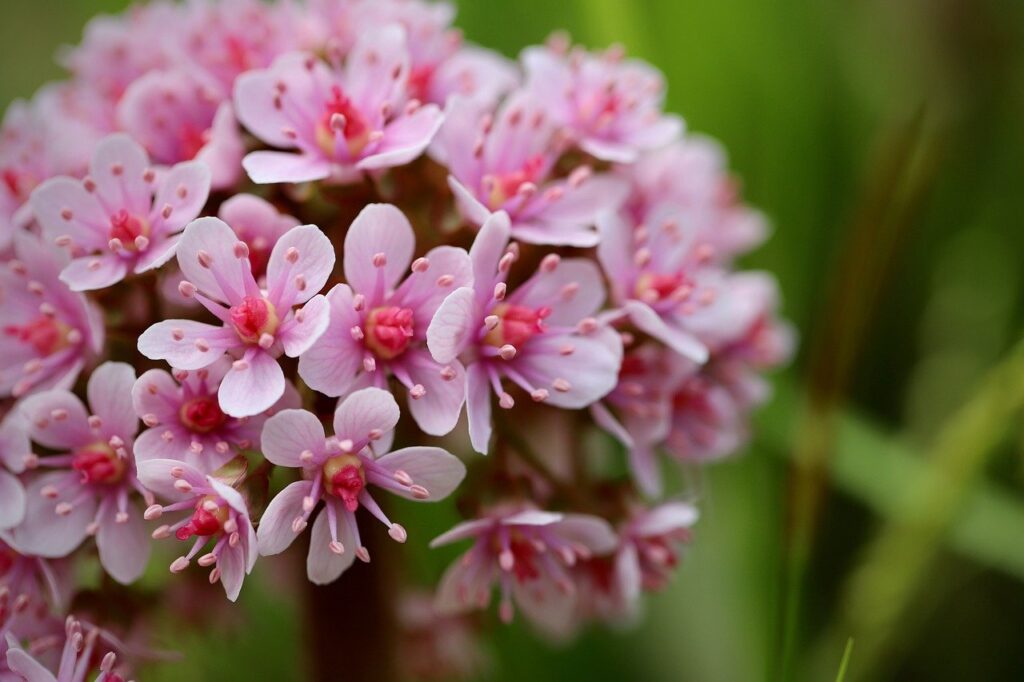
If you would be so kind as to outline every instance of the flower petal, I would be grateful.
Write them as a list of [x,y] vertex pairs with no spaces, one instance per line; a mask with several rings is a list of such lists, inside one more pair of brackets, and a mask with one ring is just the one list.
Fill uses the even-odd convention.
[[[86,528],[94,519],[96,507],[94,495],[88,494],[77,500],[69,513],[63,516],[56,513],[57,502],[42,495],[42,489],[49,485],[60,487],[71,479],[77,479],[77,473],[53,472],[41,476],[32,481],[26,489],[26,513],[23,523],[10,531],[11,543],[20,553],[47,558],[55,558],[67,556],[81,544],[87,536]],[[77,494],[79,487],[73,484],[69,489]]]
[[[421,429],[427,434],[439,436],[445,435],[454,429],[458,421],[466,396],[466,380],[465,371],[458,359],[443,365],[434,361],[427,352],[408,350],[403,366],[414,384],[422,385],[426,393],[416,400],[410,396],[408,403],[409,411]],[[441,371],[448,367],[454,375],[449,378],[443,377]]]
[[[318,515],[313,525],[307,562],[307,576],[312,583],[320,585],[328,584],[339,578],[343,572],[351,566],[355,558],[356,540],[347,521],[342,518],[338,518],[338,539],[344,547],[344,552],[339,555],[330,550],[329,546],[332,541],[329,525],[327,509],[323,509]],[[338,511],[339,517],[349,512]],[[356,523],[353,518],[350,523]]]
[[314,155],[271,151],[256,151],[248,154],[243,158],[242,165],[252,181],[257,184],[284,183],[299,183],[325,179],[331,175],[332,168],[330,162],[323,158]]
[[139,510],[130,506],[127,512],[127,520],[119,524],[115,519],[115,513],[112,509],[101,518],[96,540],[101,563],[108,574],[121,584],[129,584],[138,579],[144,571],[150,555],[151,541]]
[[67,391],[53,390],[28,396],[21,402],[20,409],[28,423],[29,434],[32,440],[45,447],[57,450],[68,450],[93,443],[96,439],[96,435],[90,427],[87,420],[88,414],[84,405],[76,396]]
[[90,377],[87,388],[88,401],[93,414],[102,418],[102,429],[105,434],[120,436],[124,441],[134,437],[138,431],[139,421],[132,404],[132,392],[136,379],[134,367],[126,363],[116,362],[106,362],[95,369]]
[[509,297],[509,302],[535,309],[544,307],[552,311],[545,320],[547,324],[571,326],[596,313],[605,299],[604,283],[597,265],[591,260],[574,258],[561,260],[553,271],[540,270]]
[[216,217],[204,217],[193,221],[187,226],[177,248],[177,261],[184,277],[210,298],[232,305],[239,303],[245,295],[246,283],[243,268],[235,254],[235,245],[239,242],[239,238],[228,224]]
[[[198,161],[188,161],[174,165],[160,181],[154,203],[154,209],[164,222],[167,234],[177,232],[199,215],[208,200],[211,181],[210,171],[206,164]],[[166,218],[162,217],[168,206],[172,209]]]
[[637,519],[631,526],[631,532],[641,536],[653,536],[662,535],[675,530],[692,527],[697,521],[700,514],[694,505],[679,501],[661,504]]
[[165,360],[173,367],[189,370],[201,369],[218,361],[228,349],[240,345],[237,335],[233,330],[190,320],[165,320],[149,327],[138,339],[138,349],[142,355],[155,360]]
[[433,358],[438,362],[444,364],[453,362],[471,340],[471,334],[477,331],[477,320],[474,289],[467,287],[461,287],[453,292],[441,303],[427,329],[427,345]]
[[435,105],[426,105],[419,108],[413,114],[403,116],[389,124],[383,130],[384,136],[379,146],[372,155],[365,158],[356,164],[357,168],[367,170],[382,169],[402,165],[410,162],[422,154],[440,128],[444,120],[443,112]]
[[152,192],[144,177],[150,163],[148,156],[143,148],[127,134],[117,133],[102,139],[97,146],[90,165],[90,176],[96,185],[96,192],[108,205],[125,209],[136,215],[148,215],[151,204]]
[[[371,204],[364,207],[351,225],[345,237],[343,266],[346,279],[354,291],[367,296],[371,304],[378,304],[385,291],[393,288],[408,268],[415,248],[415,236],[409,221],[399,209],[389,204]],[[376,254],[384,254],[386,261],[380,268],[374,265]],[[376,290],[380,295],[374,296]]]
[[261,437],[262,450],[265,457],[271,462],[280,466],[299,468],[307,466],[300,458],[301,453],[307,450],[317,455],[324,452],[326,435],[319,418],[310,412],[302,409],[286,409],[269,418],[264,425]]
[[[270,292],[270,301],[281,310],[288,308],[295,304],[307,301],[324,287],[335,265],[335,250],[327,236],[316,225],[301,225],[291,229],[282,236],[273,247],[267,267],[267,281]],[[300,276],[304,280],[300,289],[299,280]]]
[[647,304],[636,300],[629,300],[621,307],[628,313],[631,320],[640,330],[661,341],[681,355],[701,365],[707,361],[709,352],[706,346],[697,339],[694,335],[669,325]]
[[303,500],[309,493],[311,485],[308,481],[297,481],[287,486],[271,500],[261,518],[257,532],[259,555],[266,556],[279,554],[289,547],[297,536],[292,527],[294,519],[303,513]]
[[[278,340],[282,343],[285,354],[291,357],[299,357],[307,351],[320,337],[328,328],[330,311],[326,297],[322,295],[316,295],[305,304],[300,312],[287,321],[278,331]],[[298,315],[301,314],[301,322]]]
[[283,395],[285,388],[284,374],[277,360],[264,350],[245,354],[247,366],[241,369],[236,365],[227,373],[221,383],[218,393],[219,406],[225,414],[235,417],[245,417],[257,415],[273,406]]
[[467,386],[466,407],[471,444],[476,451],[482,454],[487,454],[492,431],[491,418],[491,389],[485,368],[479,363],[473,363],[467,370]]
[[25,682],[57,682],[57,678],[41,664],[21,648],[13,648],[7,649],[6,665],[16,674],[16,678]]
[[25,514],[26,504],[25,491],[17,478],[5,471],[0,470],[0,529],[6,529],[14,527],[21,523]]
[[374,387],[369,387],[354,392],[339,403],[334,416],[334,434],[340,439],[350,439],[355,442],[366,442],[371,432],[385,434],[393,430],[400,418],[400,411],[396,401],[390,392]]
[[354,327],[360,325],[360,316],[354,309],[351,289],[346,284],[338,284],[326,296],[329,306],[329,318],[326,330],[309,349],[299,356],[298,374],[309,387],[328,396],[337,397],[348,391],[362,367],[363,353],[362,344],[353,338],[350,331]]
[[[466,467],[459,459],[444,449],[433,447],[410,447],[398,450],[379,458],[376,463],[392,472],[402,470],[410,476],[415,484],[423,486],[430,493],[426,501],[439,501],[451,494],[463,480],[466,474]],[[391,491],[409,499],[418,499],[410,493],[393,490]]]
[[73,260],[61,271],[60,278],[73,291],[87,291],[103,289],[121,281],[126,275],[128,270],[127,261],[112,253],[83,256]]
[[226,545],[218,555],[217,566],[220,572],[220,581],[229,600],[235,603],[240,593],[246,573],[246,566],[245,547],[240,543],[235,546]]

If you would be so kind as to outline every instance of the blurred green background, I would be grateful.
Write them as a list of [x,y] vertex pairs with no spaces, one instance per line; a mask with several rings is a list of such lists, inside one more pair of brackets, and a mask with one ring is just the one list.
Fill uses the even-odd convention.
[[[845,644],[853,638],[846,679],[911,680],[1018,680],[1024,670],[1024,430],[1024,351],[1014,349],[1022,330],[1024,123],[1024,4],[1016,0],[619,0],[463,1],[457,21],[469,38],[512,55],[560,27],[591,47],[617,42],[663,69],[669,82],[669,108],[685,115],[690,128],[722,140],[750,201],[771,216],[775,236],[745,264],[777,273],[785,296],[785,313],[801,329],[801,352],[795,366],[777,377],[777,399],[759,415],[756,440],[744,455],[708,469],[696,482],[705,512],[694,543],[670,591],[648,602],[647,620],[628,634],[591,631],[565,650],[538,643],[521,626],[496,630],[490,646],[495,662],[488,680],[610,679],[686,680],[836,679]],[[143,676],[148,680],[299,679],[301,633],[288,591],[266,588],[279,578],[265,568],[247,588],[231,634],[163,632],[168,647],[185,650],[186,661]],[[4,0],[0,25],[0,104],[30,93],[44,81],[60,75],[51,57],[58,44],[76,41],[91,14],[124,8],[121,0]],[[411,573],[434,578],[453,553],[429,554],[410,545],[402,550]],[[422,516],[418,537],[446,528],[455,512],[445,508]]]

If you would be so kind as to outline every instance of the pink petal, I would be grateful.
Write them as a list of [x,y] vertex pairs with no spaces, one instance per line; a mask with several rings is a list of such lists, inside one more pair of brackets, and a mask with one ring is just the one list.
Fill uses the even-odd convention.
[[148,215],[151,204],[152,193],[150,187],[143,178],[151,163],[145,150],[127,134],[117,133],[104,138],[97,146],[90,167],[90,177],[96,184],[96,192],[109,206],[123,208],[136,215]]
[[150,555],[151,541],[140,511],[131,504],[127,512],[128,518],[125,523],[118,523],[115,519],[115,512],[111,507],[100,521],[100,525],[96,538],[101,563],[108,574],[117,581],[123,584],[130,584],[139,578],[144,571]]
[[[233,306],[241,301],[246,292],[243,265],[235,254],[235,246],[240,240],[230,226],[216,217],[204,217],[193,221],[187,226],[177,249],[177,259],[185,279],[196,285],[200,291],[212,298]],[[209,258],[209,267],[204,267],[200,262],[200,252]]]
[[241,162],[245,152],[245,146],[230,103],[224,102],[219,106],[209,132],[210,140],[195,156],[195,160],[204,164],[210,169],[210,184],[212,189],[227,189],[238,183],[242,171]]
[[600,517],[583,514],[565,514],[560,522],[553,528],[554,532],[564,539],[581,544],[596,554],[600,555],[609,553],[614,550],[618,543],[618,537],[609,523]]
[[[232,330],[190,320],[165,320],[149,327],[138,339],[138,349],[142,355],[155,360],[165,360],[173,367],[189,370],[197,370],[215,363],[229,349],[240,344],[236,333]],[[208,350],[201,350],[196,344],[201,341],[205,342],[204,348],[208,345]],[[180,333],[180,340],[174,337]]]
[[[361,32],[358,40],[347,57],[344,78],[345,89],[352,101],[365,110],[378,108],[386,101],[396,104],[392,99],[395,94],[402,92],[409,72],[409,61],[405,30],[397,23],[378,28],[369,27]],[[400,74],[398,80],[394,77],[396,70]]]
[[681,355],[699,364],[706,362],[708,358],[708,348],[691,334],[668,324],[648,304],[635,300],[629,300],[623,305],[623,309],[628,313],[631,320],[640,330],[661,341]]
[[261,237],[272,247],[283,234],[290,229],[299,225],[299,220],[289,215],[280,214],[273,204],[262,198],[251,194],[236,194],[223,203],[218,210],[218,216],[230,225],[235,225],[240,233],[245,234],[247,241]]
[[582,150],[600,160],[622,164],[633,164],[639,156],[638,148],[631,144],[604,140],[597,138],[586,138],[580,141],[579,145]]
[[620,595],[628,612],[627,618],[634,617],[642,591],[642,574],[636,547],[632,543],[628,543],[619,550],[615,558],[615,588]]
[[[76,243],[90,250],[106,248],[109,237],[109,217],[102,208],[95,195],[86,191],[80,181],[67,177],[56,177],[45,181],[32,192],[30,199],[32,211],[40,225],[47,240],[51,241],[63,235],[71,235]],[[65,211],[71,211],[71,220],[64,219]]]
[[552,222],[566,222],[585,225],[593,225],[599,215],[607,211],[617,209],[627,197],[629,189],[622,179],[606,175],[598,175],[587,179],[577,187],[573,188],[566,187],[565,196],[545,207],[542,218]]
[[309,387],[328,396],[337,397],[348,391],[362,367],[363,351],[362,344],[351,337],[350,329],[361,324],[359,314],[354,310],[351,289],[346,284],[338,284],[326,296],[329,306],[329,321],[326,330],[308,350],[299,356],[298,374]]
[[303,500],[309,493],[311,485],[308,481],[298,481],[288,485],[272,499],[263,514],[257,532],[259,555],[266,556],[279,554],[289,547],[297,536],[292,527],[294,519],[303,513]]
[[[408,350],[405,355],[403,366],[413,383],[422,385],[426,392],[418,399],[408,398],[408,409],[419,427],[427,434],[439,436],[445,435],[454,429],[458,421],[466,395],[466,380],[465,371],[458,359],[445,364],[436,363],[427,352]],[[449,366],[454,374],[451,378],[442,377],[441,370]]]
[[480,322],[477,318],[475,302],[476,294],[472,288],[462,287],[453,292],[446,298],[437,310],[427,329],[427,345],[434,359],[439,363],[446,364],[453,362],[472,339],[472,335],[478,331]]
[[[25,459],[32,451],[29,435],[29,423],[22,409],[12,409],[0,422],[0,464],[16,474],[21,473],[25,467]],[[23,407],[27,402],[22,402]]]
[[[377,303],[380,297],[374,297],[375,290],[378,286],[378,276],[383,275],[379,284],[381,293],[394,287],[409,267],[415,247],[415,236],[409,221],[399,209],[389,204],[370,204],[363,209],[352,223],[345,237],[343,266],[346,280],[353,290],[368,297],[371,303]],[[374,265],[374,257],[383,253],[387,262],[380,268]]]
[[280,399],[285,389],[285,378],[278,361],[266,352],[258,351],[246,354],[247,367],[240,369],[234,366],[223,379],[218,392],[220,408],[225,414],[236,417],[246,417],[256,415],[270,408]]
[[599,236],[590,226],[565,222],[545,220],[540,217],[527,222],[518,222],[513,225],[512,234],[517,240],[527,243],[541,245],[571,246],[578,248],[588,248],[599,244]]
[[509,302],[534,309],[545,307],[552,311],[545,321],[551,325],[573,326],[584,318],[594,315],[600,308],[605,298],[604,281],[594,261],[577,258],[561,260],[552,272],[540,270],[509,297]]
[[528,509],[516,513],[506,517],[501,520],[502,525],[511,526],[517,525],[538,526],[546,526],[563,521],[564,514],[533,509]]
[[399,407],[390,392],[378,388],[368,387],[354,392],[339,403],[334,416],[334,432],[339,439],[350,439],[355,442],[366,441],[372,431],[382,435],[391,431],[397,424],[400,414]]
[[299,468],[309,465],[299,458],[305,450],[317,455],[324,453],[326,435],[319,418],[310,412],[300,409],[286,409],[269,418],[264,425],[261,437],[261,445],[264,456],[271,462],[280,466]]
[[[286,114],[283,107],[276,106],[275,102],[278,92],[276,86],[281,77],[281,70],[286,61],[300,61],[297,55],[288,55],[279,60],[272,69],[251,71],[244,73],[237,78],[234,85],[234,107],[239,121],[257,137],[272,146],[288,148],[294,146],[294,140],[283,133],[294,126]],[[301,64],[289,64],[286,68],[302,69]]]
[[308,154],[268,151],[258,151],[247,154],[241,163],[252,181],[257,184],[280,183],[299,183],[325,179],[331,175],[332,169],[331,163],[326,159]]
[[491,389],[486,370],[481,363],[474,363],[467,368],[467,390],[466,405],[469,431],[472,447],[481,454],[487,454],[492,431],[491,420]]
[[234,548],[227,544],[218,555],[217,567],[220,571],[220,581],[229,600],[235,603],[240,593],[246,573],[246,563],[245,550],[241,542]]
[[[401,291],[392,298],[395,305],[412,308],[414,312],[414,328],[420,333],[428,327],[439,307],[446,297],[459,287],[471,287],[473,282],[471,262],[467,253],[464,249],[448,246],[440,246],[432,249],[425,255],[427,266],[425,270],[411,272],[402,284]],[[445,285],[439,284],[439,278],[445,278]]]
[[511,228],[508,216],[503,210],[493,214],[484,222],[473,243],[469,252],[472,263],[474,278],[474,285],[477,291],[478,300],[489,300],[492,295],[490,288],[495,278],[498,268],[499,261],[504,254],[509,241]]
[[697,508],[685,502],[678,501],[661,504],[639,518],[631,527],[633,533],[643,536],[653,536],[662,535],[678,529],[690,528],[697,522],[699,515]]
[[591,405],[590,409],[591,415],[595,423],[619,441],[625,448],[631,448],[634,444],[633,438],[623,425],[619,422],[607,407],[602,402],[598,402]]
[[159,240],[151,244],[147,250],[142,254],[136,262],[134,269],[135,274],[142,273],[162,266],[168,262],[175,255],[177,247],[180,242],[181,235],[173,235],[167,238]]
[[171,500],[176,500],[190,495],[177,489],[174,485],[176,480],[181,479],[195,487],[207,485],[206,475],[196,467],[175,459],[168,459],[156,458],[137,462],[137,477],[144,487],[161,497]]
[[634,250],[631,231],[625,222],[619,215],[613,212],[604,212],[597,218],[597,224],[600,240],[597,249],[597,257],[608,278],[611,283],[612,289],[618,296],[629,297],[624,295],[623,288],[633,285],[630,279],[635,272],[635,266],[630,256]]
[[662,477],[656,453],[651,443],[641,443],[629,448],[628,454],[631,473],[641,491],[647,496],[653,498],[659,497],[662,492]]
[[575,596],[566,595],[553,580],[541,578],[525,582],[513,581],[513,596],[516,604],[526,619],[544,634],[556,640],[563,640],[572,634],[576,624],[575,620],[576,600]]
[[6,663],[10,670],[16,674],[16,679],[26,682],[58,682],[56,677],[43,666],[22,649],[12,647],[7,652]]
[[[160,180],[153,206],[154,216],[162,216],[157,220],[163,220],[168,233],[176,232],[198,216],[206,203],[209,193],[211,181],[210,171],[206,164],[199,161],[190,161],[177,164]],[[162,213],[169,205],[172,209],[169,217],[163,218]]]
[[[22,524],[10,531],[12,544],[19,552],[46,558],[57,558],[66,556],[76,549],[87,537],[86,528],[94,519],[97,500],[91,495],[86,495],[76,502],[69,514],[62,516],[55,513],[57,501],[43,497],[40,490],[49,485],[59,486],[67,482],[68,477],[77,478],[77,473],[55,472],[37,477],[26,489],[26,514]],[[78,493],[79,487],[71,486],[72,493]]]
[[384,135],[379,146],[372,155],[365,158],[356,164],[357,168],[367,170],[382,169],[402,165],[410,162],[422,154],[443,123],[444,117],[440,109],[435,105],[427,105],[419,108],[411,115],[402,116],[385,127],[383,131]]
[[[273,247],[267,266],[267,281],[270,292],[270,300],[280,309],[288,308],[295,304],[307,301],[324,287],[335,265],[335,250],[327,236],[316,225],[302,225],[291,229],[281,237]],[[300,276],[305,280],[305,287],[300,290],[295,280]],[[297,254],[295,262],[288,261],[288,253]]]
[[24,517],[26,504],[25,492],[19,480],[5,471],[0,470],[0,529],[6,529],[14,527],[21,523]]
[[435,548],[477,536],[494,525],[494,520],[490,518],[485,518],[461,522],[441,535],[433,539],[429,544],[429,548]]
[[[454,491],[465,477],[466,467],[459,459],[445,450],[434,447],[408,447],[385,455],[377,460],[377,464],[393,472],[400,470],[408,474],[416,484],[423,486],[430,492],[427,501],[438,501],[444,499]],[[408,493],[392,490],[397,494],[408,499],[419,499]]]
[[93,414],[100,417],[103,423],[102,428],[104,434],[117,435],[127,441],[138,432],[139,421],[132,404],[132,392],[136,379],[134,368],[129,364],[118,362],[106,362],[95,369],[90,377],[87,388],[88,402]]
[[73,291],[86,291],[103,289],[123,280],[128,270],[127,261],[112,253],[85,256],[72,260],[61,273],[60,278]]
[[435,610],[441,614],[454,614],[479,608],[482,595],[490,601],[495,569],[491,571],[481,570],[471,562],[465,561],[460,557],[447,568],[439,583],[434,603]]
[[[143,431],[133,444],[133,452],[137,464],[150,460],[173,460],[177,463],[184,463],[195,464],[196,460],[208,456],[204,453],[197,456],[190,451],[191,439],[190,434],[175,424],[172,428],[162,425]],[[168,431],[173,435],[173,439],[169,440],[163,437]]]
[[164,370],[154,369],[146,372],[140,376],[133,386],[131,391],[133,412],[140,417],[149,414],[155,415],[162,423],[177,423],[179,416],[179,408],[182,401],[178,384],[169,373]]
[[[546,402],[554,406],[572,409],[578,409],[589,406],[611,391],[617,384],[622,355],[622,343],[618,333],[606,326],[588,334],[556,335],[531,340],[526,352],[514,360],[517,370],[535,387],[550,390]],[[555,390],[554,385],[560,379],[568,381],[570,388],[566,391]],[[559,350],[565,346],[572,346],[574,352],[564,356]]]
[[288,320],[278,331],[278,339],[283,345],[285,354],[291,357],[298,357],[305,353],[321,336],[326,331],[329,321],[329,305],[325,296],[317,295],[308,301],[301,310],[302,319],[301,323],[297,315]]
[[491,214],[490,210],[479,201],[472,191],[453,176],[449,175],[448,180],[448,184],[455,197],[457,207],[461,215],[467,220],[475,225],[481,225],[489,218]]
[[61,390],[53,390],[29,396],[22,401],[20,408],[27,421],[31,439],[42,446],[56,450],[69,450],[93,443],[97,437],[87,422],[88,412],[80,400],[71,393]]
[[[319,513],[313,525],[307,562],[307,576],[312,583],[320,585],[328,584],[339,578],[343,572],[351,566],[354,560],[357,541],[347,522],[342,518],[338,518],[338,539],[344,547],[345,551],[339,555],[330,550],[329,546],[332,541],[326,509],[322,509]],[[343,514],[348,512],[339,512],[339,517]],[[354,519],[350,522],[355,523]]]

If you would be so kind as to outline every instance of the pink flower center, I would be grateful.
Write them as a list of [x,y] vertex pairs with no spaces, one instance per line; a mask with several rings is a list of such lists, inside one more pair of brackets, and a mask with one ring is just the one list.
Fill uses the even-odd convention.
[[[176,531],[175,535],[180,540],[186,540],[194,536],[209,537],[222,531],[224,523],[228,520],[229,513],[228,508],[216,496],[205,496],[197,502],[191,519],[183,526]],[[216,511],[210,511],[208,502],[217,506]]]
[[21,202],[27,201],[29,196],[38,183],[29,173],[19,171],[12,167],[8,167],[0,171],[0,180],[11,196]]
[[326,103],[315,131],[317,145],[330,157],[335,157],[336,151],[337,134],[345,139],[349,156],[357,157],[368,144],[370,131],[368,122],[362,114],[344,94],[338,85],[331,87],[331,96]]
[[135,240],[139,237],[148,237],[150,228],[147,222],[129,213],[124,209],[119,209],[110,219],[109,237],[120,241],[126,250],[136,250]]
[[544,307],[533,309],[523,306],[511,304],[500,304],[491,312],[499,318],[499,323],[484,337],[484,342],[499,348],[507,343],[519,348],[535,335],[545,331],[543,320],[551,314],[550,308]]
[[413,319],[414,314],[412,309],[390,306],[376,308],[370,311],[365,321],[365,345],[378,357],[384,359],[392,359],[403,353],[408,346],[414,334]]
[[540,571],[537,565],[539,552],[534,544],[529,539],[514,533],[509,542],[508,547],[514,557],[513,574],[520,583],[540,578]]
[[201,433],[209,433],[224,424],[228,417],[220,410],[217,398],[210,396],[203,396],[188,400],[180,407],[179,414],[181,423],[192,432]]
[[107,444],[100,442],[81,449],[74,453],[72,459],[72,467],[81,474],[81,481],[85,483],[110,485],[118,483],[123,479],[126,472],[126,462]]
[[232,323],[237,333],[242,340],[249,343],[258,343],[263,333],[272,335],[276,332],[279,322],[274,306],[263,297],[247,296],[238,305],[231,307],[229,312]]
[[42,316],[23,325],[8,325],[3,328],[6,335],[31,346],[41,357],[46,357],[70,345],[68,337],[71,328],[61,322],[46,316]]
[[5,548],[0,548],[0,577],[4,577],[13,568],[16,557],[12,550]]
[[409,76],[407,86],[408,92],[410,97],[423,101],[429,101],[429,86],[436,70],[433,65],[421,65],[412,69]]
[[487,204],[493,211],[503,207],[508,200],[516,195],[525,183],[536,183],[539,179],[544,166],[544,156],[537,154],[527,159],[522,168],[502,174],[496,174],[488,175],[483,178]]
[[183,122],[179,129],[178,135],[182,159],[193,159],[207,143],[207,131],[188,122]]
[[655,303],[665,300],[679,290],[687,285],[687,280],[682,273],[670,274],[644,273],[638,278],[636,286],[636,294],[637,298],[649,303]]
[[363,470],[362,463],[357,455],[345,454],[330,458],[323,464],[323,476],[325,483],[325,487],[328,492],[341,500],[348,511],[353,512],[358,508],[358,496],[365,486],[365,474]]

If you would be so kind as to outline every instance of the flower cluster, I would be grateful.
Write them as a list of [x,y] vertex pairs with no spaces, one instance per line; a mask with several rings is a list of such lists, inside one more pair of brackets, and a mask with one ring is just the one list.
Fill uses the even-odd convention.
[[[403,618],[417,633],[408,668],[429,670],[452,642],[472,642],[475,622],[460,614],[487,606],[495,589],[502,622],[521,614],[542,632],[562,639],[592,620],[620,623],[636,619],[642,595],[668,582],[699,513],[684,489],[665,498],[667,463],[691,465],[737,453],[747,436],[750,413],[769,393],[763,372],[788,360],[794,335],[777,316],[778,293],[771,275],[736,270],[736,259],[765,238],[765,221],[743,203],[717,144],[684,131],[681,119],[664,111],[665,84],[657,70],[614,49],[591,53],[558,37],[511,60],[461,40],[449,5],[418,0],[314,0],[269,4],[256,0],[141,4],[122,16],[96,18],[62,59],[71,76],[8,108],[0,133],[0,671],[0,678],[121,681],[124,646],[111,632],[138,613],[67,614],[80,562],[96,555],[106,576],[126,586],[140,579],[157,547],[182,542],[169,571],[189,576],[197,563],[233,602],[259,559],[283,552],[311,525],[306,569],[312,583],[333,583],[356,561],[371,560],[371,516],[398,542],[426,542],[415,516],[395,523],[388,494],[427,503],[455,496],[468,519],[430,543],[473,542],[442,576],[433,601],[411,587]],[[33,654],[65,640],[59,660]]]

